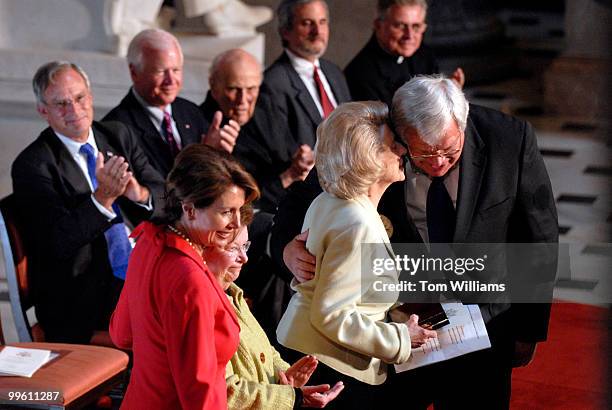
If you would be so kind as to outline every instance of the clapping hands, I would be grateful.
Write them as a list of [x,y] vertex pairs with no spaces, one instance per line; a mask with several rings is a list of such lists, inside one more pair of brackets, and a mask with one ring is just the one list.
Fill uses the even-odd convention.
[[337,382],[332,388],[329,384],[325,384],[314,386],[305,386],[305,385],[315,370],[318,364],[317,358],[311,355],[307,355],[300,359],[284,372],[282,371],[279,372],[279,384],[300,388],[303,395],[302,407],[322,408],[326,406],[329,402],[335,399],[338,395],[343,390],[344,386],[342,382]]

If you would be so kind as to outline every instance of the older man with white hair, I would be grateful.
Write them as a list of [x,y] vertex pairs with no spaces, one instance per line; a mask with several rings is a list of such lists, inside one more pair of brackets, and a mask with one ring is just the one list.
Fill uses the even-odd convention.
[[[421,74],[432,74],[439,73],[439,66],[432,50],[422,43],[427,27],[426,19],[427,13],[427,0],[377,0],[377,15],[373,23],[373,34],[368,42],[346,67],[344,71],[353,99],[358,100],[380,100],[390,105],[395,91],[413,76]],[[460,67],[453,72],[452,77],[458,85],[463,86],[466,77]]]
[[183,86],[183,54],[178,40],[170,33],[157,29],[148,29],[141,32],[133,38],[128,49],[127,59],[133,86],[117,107],[112,110],[105,116],[103,120],[117,120],[131,127],[138,137],[152,165],[164,176],[170,171],[176,154],[188,144],[202,142],[229,152],[233,150],[240,126],[234,120],[221,127],[222,116],[220,112],[216,114],[209,126],[195,104],[178,96]]
[[[385,193],[378,207],[379,213],[387,218],[392,231],[391,243],[452,243],[485,244],[524,243],[535,249],[534,243],[555,244],[559,241],[556,207],[549,178],[537,145],[536,136],[530,124],[492,109],[469,104],[456,82],[441,76],[416,76],[400,88],[393,98],[392,121],[397,132],[407,146],[409,164],[404,182],[392,185]],[[546,340],[550,304],[512,303],[481,303],[480,307],[491,342],[492,348],[402,374],[391,380],[392,391],[411,388],[418,393],[411,400],[433,401],[437,408],[509,408],[512,367],[527,365],[534,356],[536,343]],[[312,172],[304,185],[293,190],[279,208],[271,242],[278,258],[284,250],[284,262],[300,281],[311,279],[314,269],[314,258],[304,250],[304,240],[308,233],[302,233],[284,246],[288,236],[299,232],[306,208],[320,190]],[[531,272],[546,281],[554,276],[557,262],[556,251],[535,257]]]

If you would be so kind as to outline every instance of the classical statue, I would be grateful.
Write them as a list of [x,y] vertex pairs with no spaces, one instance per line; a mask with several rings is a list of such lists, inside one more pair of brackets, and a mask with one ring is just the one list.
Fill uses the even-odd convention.
[[181,32],[199,33],[227,37],[253,34],[256,27],[270,21],[273,15],[272,10],[264,6],[256,6],[248,5],[238,0],[111,0],[106,25],[111,33],[117,37],[116,54],[125,55],[127,51],[127,47],[133,37],[139,32],[145,29],[157,27],[172,31]]

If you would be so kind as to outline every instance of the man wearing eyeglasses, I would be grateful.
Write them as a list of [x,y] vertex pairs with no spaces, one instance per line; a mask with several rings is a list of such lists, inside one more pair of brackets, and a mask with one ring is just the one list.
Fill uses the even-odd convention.
[[124,124],[93,121],[93,99],[87,75],[78,65],[64,61],[53,61],[40,67],[34,77],[33,84],[39,114],[49,125],[38,138],[22,151],[12,165],[13,188],[20,218],[25,228],[24,237],[29,247],[28,268],[37,318],[48,342],[85,343],[96,340],[97,331],[107,332],[110,317],[117,301],[124,279],[131,247],[127,236],[126,225],[134,226],[152,215],[154,208],[160,206],[163,193],[163,180],[150,164],[135,137]]
[[[393,232],[390,237],[392,243],[462,243],[477,244],[534,243],[557,244],[558,228],[556,208],[549,178],[537,145],[535,133],[529,123],[494,110],[470,104],[454,81],[440,76],[416,76],[397,91],[393,99],[393,125],[408,149],[405,181],[393,184],[384,194],[378,208],[379,213],[387,218]],[[462,408],[505,409],[509,407],[512,368],[529,364],[534,355],[536,343],[546,339],[550,307],[548,303],[488,303],[479,305],[492,343],[491,348],[398,375],[388,380],[392,391],[411,391],[410,405],[427,407],[430,402],[434,402],[436,410]],[[276,216],[272,239],[272,249],[277,258],[282,252],[282,260],[300,283],[312,279],[315,261],[303,246],[308,232],[299,234],[285,246],[287,235],[295,235],[295,221],[301,221],[310,202],[321,191],[313,171],[305,183],[290,190]],[[536,274],[554,275],[557,261],[555,253],[535,255]]]
[[[344,71],[353,100],[380,100],[390,105],[394,92],[409,79],[418,74],[432,74],[439,73],[438,64],[431,49],[421,43],[427,27],[426,20],[427,4],[425,0],[378,0],[377,9],[378,14],[374,22],[374,33],[368,42],[347,66]],[[461,88],[466,80],[462,68],[457,68],[451,76]]]

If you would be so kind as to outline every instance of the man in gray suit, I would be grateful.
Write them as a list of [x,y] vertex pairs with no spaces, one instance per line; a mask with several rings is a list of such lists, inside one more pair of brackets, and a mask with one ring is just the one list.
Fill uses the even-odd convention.
[[[278,106],[278,114],[288,126],[292,137],[299,146],[306,146],[301,154],[305,158],[313,156],[310,149],[314,146],[316,127],[337,105],[350,100],[350,95],[346,81],[340,69],[332,63],[320,58],[326,51],[329,35],[329,16],[327,3],[323,0],[282,0],[277,10],[279,31],[285,51],[265,72],[262,93],[271,95],[273,100]],[[314,161],[308,161],[310,168]]]

